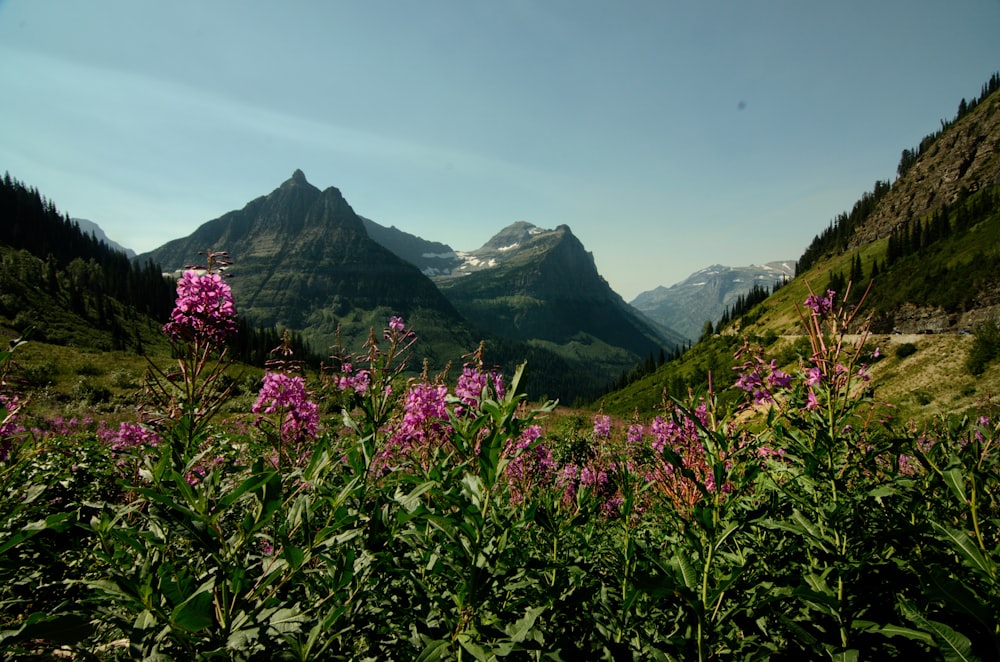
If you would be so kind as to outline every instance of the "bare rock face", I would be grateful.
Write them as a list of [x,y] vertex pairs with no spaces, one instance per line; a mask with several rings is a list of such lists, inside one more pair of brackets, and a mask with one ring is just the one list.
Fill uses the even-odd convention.
[[940,136],[893,185],[891,190],[880,203],[878,208],[864,224],[858,228],[849,243],[849,248],[854,249],[890,235],[898,227],[925,216],[957,201],[960,196],[1000,182],[1000,95],[994,93],[985,99]]

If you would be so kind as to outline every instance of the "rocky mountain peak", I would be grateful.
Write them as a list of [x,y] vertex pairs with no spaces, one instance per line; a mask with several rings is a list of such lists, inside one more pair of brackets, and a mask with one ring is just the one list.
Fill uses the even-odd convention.
[[549,231],[538,227],[533,224],[526,221],[518,221],[501,230],[488,240],[479,250],[509,250],[514,247],[522,245],[531,240],[532,237]]

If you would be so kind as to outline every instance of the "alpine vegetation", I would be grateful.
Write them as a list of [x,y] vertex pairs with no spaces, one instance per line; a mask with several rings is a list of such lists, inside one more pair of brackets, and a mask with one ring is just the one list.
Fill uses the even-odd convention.
[[16,380],[18,343],[0,354],[0,644],[9,658],[302,660],[561,659],[996,659],[1000,654],[1000,451],[1000,423],[995,404],[986,398],[977,417],[901,426],[875,395],[863,296],[829,291],[810,295],[797,309],[808,349],[783,364],[748,341],[739,349],[732,407],[710,386],[683,399],[665,399],[651,416],[620,420],[602,412],[581,426],[550,402],[530,403],[521,388],[526,364],[506,376],[488,362],[483,346],[463,357],[457,375],[410,366],[418,338],[402,316],[393,316],[358,348],[335,347],[320,373],[306,371],[286,342],[275,348],[248,413],[227,411],[236,381],[227,345],[236,330],[238,304],[225,277],[226,254],[209,251],[203,268],[183,273],[165,333],[171,343],[172,365],[150,363],[145,382],[146,404],[138,419],[112,425],[87,419],[45,420],[33,416]]

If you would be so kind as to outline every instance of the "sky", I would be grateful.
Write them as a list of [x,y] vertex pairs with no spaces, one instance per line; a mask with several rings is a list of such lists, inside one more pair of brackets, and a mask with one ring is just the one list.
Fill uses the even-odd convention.
[[461,251],[478,248],[502,228],[521,219],[547,229],[566,223],[592,254],[601,274],[625,300],[661,285],[668,286],[711,264],[738,266],[798,258],[811,240],[880,180],[893,180],[901,152],[954,117],[961,98],[973,99],[1000,65],[1000,0],[618,0],[283,0],[171,0],[0,0],[0,170],[37,189],[63,212],[97,222],[112,239],[138,252],[149,251],[275,189],[299,168],[317,188],[337,187],[358,214]]

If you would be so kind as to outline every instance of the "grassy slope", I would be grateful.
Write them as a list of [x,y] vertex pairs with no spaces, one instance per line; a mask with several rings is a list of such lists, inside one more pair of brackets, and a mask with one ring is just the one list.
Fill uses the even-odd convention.
[[[662,401],[664,390],[676,397],[684,397],[689,387],[703,391],[707,383],[706,375],[711,369],[717,393],[733,383],[732,355],[744,337],[761,344],[787,368],[795,367],[805,354],[797,343],[802,327],[797,311],[811,290],[822,293],[833,273],[849,274],[855,255],[860,255],[867,275],[874,261],[884,262],[888,240],[884,239],[820,261],[806,273],[793,280],[716,337],[697,344],[679,360],[667,364],[654,373],[593,403],[607,412],[627,416],[638,410],[640,416],[650,416]],[[885,333],[869,337],[870,348],[880,347],[884,358],[872,366],[872,376],[878,386],[877,396],[895,406],[897,418],[923,420],[937,415],[967,412],[983,399],[1000,393],[1000,364],[994,364],[978,378],[969,374],[964,365],[973,337],[956,332],[968,327],[967,320],[974,316],[959,310],[950,311],[954,324],[948,333],[925,335],[897,335]],[[930,288],[933,284],[916,282],[919,276],[943,267],[954,271],[946,278],[959,279],[964,266],[974,267],[978,258],[1000,254],[1000,213],[994,213],[965,232],[953,234],[921,253],[904,258],[874,281],[868,312],[890,312],[905,302],[919,302],[921,287]],[[903,360],[895,356],[896,347],[911,342],[918,350]],[[953,298],[946,283],[929,297]],[[994,306],[973,311],[981,318],[999,314]]]

